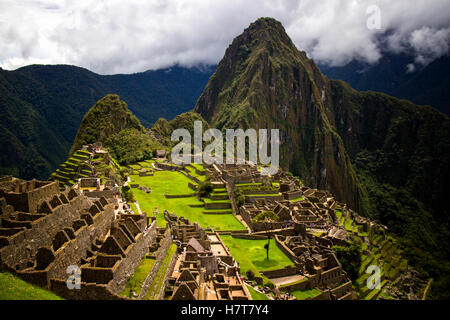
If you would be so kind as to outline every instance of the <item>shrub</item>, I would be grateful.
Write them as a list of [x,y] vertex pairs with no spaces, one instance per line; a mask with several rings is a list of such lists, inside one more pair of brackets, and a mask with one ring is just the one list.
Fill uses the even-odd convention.
[[134,202],[135,200],[134,194],[129,186],[123,186],[121,189],[123,197],[125,198],[127,202]]
[[268,280],[264,282],[264,286],[265,286],[271,289],[274,289],[275,287],[274,283],[269,280]]
[[248,280],[252,280],[255,279],[255,275],[253,271],[252,270],[248,270],[246,273],[246,276]]
[[275,212],[271,211],[264,211],[252,219],[253,222],[261,222],[268,221],[266,222],[278,221],[279,219],[279,217]]
[[245,204],[245,197],[243,192],[242,189],[236,189],[234,192],[235,199],[237,207],[240,207]]
[[211,194],[213,190],[213,186],[211,182],[208,179],[207,181],[201,182],[199,186],[198,193],[199,196],[202,197],[207,197]]
[[356,280],[358,277],[360,267],[362,262],[361,255],[361,249],[359,245],[355,243],[352,243],[348,246],[334,246],[333,249],[335,250],[337,257],[343,268],[347,273],[349,277],[352,281]]

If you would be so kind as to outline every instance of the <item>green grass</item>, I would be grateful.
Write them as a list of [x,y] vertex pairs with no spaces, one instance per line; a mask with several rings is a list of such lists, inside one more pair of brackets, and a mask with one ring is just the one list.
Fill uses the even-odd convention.
[[134,275],[128,280],[125,288],[120,295],[126,297],[131,297],[131,291],[136,292],[139,296],[141,288],[145,281],[148,275],[152,269],[155,263],[155,259],[149,258],[144,258],[138,266],[135,271]]
[[212,200],[209,198],[204,198],[205,203],[226,203],[230,204],[232,202],[229,200]]
[[198,222],[202,228],[213,228],[217,230],[245,230],[245,228],[234,215],[230,214],[226,215],[213,215],[203,214],[204,208],[192,208],[188,205],[203,204],[195,197],[172,199],[166,199],[163,194],[179,195],[188,194],[192,194],[193,190],[188,187],[188,184],[191,180],[179,172],[163,171],[156,171],[154,176],[146,177],[141,177],[134,175],[130,176],[132,183],[137,183],[141,186],[145,186],[151,188],[152,192],[148,194],[138,189],[132,189],[135,197],[139,204],[142,212],[147,212],[148,216],[154,216],[155,207],[158,207],[159,214],[155,216],[159,226],[164,227],[166,224],[163,213],[165,209],[177,215],[188,219],[193,222]]
[[129,203],[131,207],[131,208],[135,214],[139,214],[139,212],[135,203],[131,202]]
[[302,195],[301,197],[292,199],[290,200],[291,202],[295,202],[303,200],[304,198]]
[[267,243],[267,240],[258,240],[236,239],[229,235],[222,235],[221,237],[233,256],[239,264],[241,269],[241,273],[245,274],[248,270],[252,270],[256,276],[261,271],[266,271],[280,269],[286,266],[295,266],[293,262],[277,247],[273,238],[270,243],[269,254],[269,260],[266,259],[266,251],[263,246]]
[[298,290],[291,292],[292,295],[298,299],[296,300],[304,300],[308,298],[314,298],[318,296],[322,293],[320,290],[316,289],[310,289],[308,290]]
[[203,166],[203,165],[198,164],[194,163],[191,163],[192,166],[196,168],[196,169],[200,171],[205,172],[205,170]]
[[258,292],[252,287],[251,286],[247,286],[248,289],[254,301],[255,300],[261,301],[264,300],[270,300],[265,294]]
[[170,262],[177,249],[176,245],[172,243],[164,259],[153,280],[153,281],[148,290],[145,300],[154,300],[158,297],[156,295],[158,294],[163,284],[164,280],[164,276],[166,272]]
[[41,288],[28,283],[16,277],[9,273],[0,273],[0,300],[62,300],[64,299],[51,292]]
[[201,181],[206,181],[206,175],[201,175],[196,173],[195,169],[188,167],[185,168],[189,171],[188,172],[191,176],[196,178],[200,180]]

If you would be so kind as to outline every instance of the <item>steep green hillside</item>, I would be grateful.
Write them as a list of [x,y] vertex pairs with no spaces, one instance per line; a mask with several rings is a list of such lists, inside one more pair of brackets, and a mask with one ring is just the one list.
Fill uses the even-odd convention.
[[149,135],[147,131],[129,109],[126,103],[120,99],[118,95],[109,94],[101,99],[87,112],[82,121],[71,150],[71,154],[80,149],[83,145],[100,142],[110,153],[113,158],[121,165],[125,165],[151,159],[155,150],[164,147]]
[[450,156],[450,122],[447,116],[430,107],[423,107],[382,94],[370,92],[357,92],[341,81],[329,81],[303,51],[298,51],[279,22],[270,18],[262,18],[255,22],[233,41],[197,103],[195,110],[214,126],[224,129],[240,127],[245,128],[280,128],[281,146],[280,154],[282,166],[302,178],[306,184],[332,191],[338,200],[349,204],[355,211],[379,220],[391,230],[402,236],[402,245],[408,248],[409,261],[427,275],[440,279],[444,282],[449,270],[448,232],[449,218],[448,208],[443,200],[449,178]]
[[9,273],[0,273],[0,300],[64,300],[52,292],[30,284],[16,277]]
[[163,118],[158,119],[155,123],[150,131],[150,135],[162,143],[167,146],[172,146],[171,137],[172,132],[177,129],[187,129],[191,135],[192,139],[194,136],[194,122],[198,121],[202,121],[202,130],[204,131],[208,129],[209,125],[201,115],[197,113],[193,112],[187,112],[177,116],[173,120],[169,121]]
[[84,116],[74,142],[70,151],[71,155],[76,150],[80,149],[83,145],[98,142],[105,143],[108,138],[113,135],[118,133],[124,129],[132,128],[142,132],[146,131],[139,121],[129,109],[126,103],[120,100],[119,96],[110,94],[99,100]]
[[171,119],[181,113],[192,109],[212,72],[208,70],[190,69],[178,67],[129,75],[119,75],[103,76],[75,66],[59,65],[49,66],[33,65],[13,71],[0,70],[0,150],[0,174],[8,174],[27,179],[37,178],[46,179],[67,156],[83,116],[96,101],[110,93],[116,93],[129,103],[132,110],[145,126],[150,126],[160,117]]

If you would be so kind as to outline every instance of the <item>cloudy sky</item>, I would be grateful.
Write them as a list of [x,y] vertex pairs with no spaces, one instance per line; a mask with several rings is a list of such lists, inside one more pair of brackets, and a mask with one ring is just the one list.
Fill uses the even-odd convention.
[[381,55],[381,48],[394,52],[409,52],[415,54],[415,66],[424,65],[449,52],[450,34],[450,0],[218,0],[78,0],[74,1],[60,0],[0,0],[0,66],[5,69],[12,70],[22,66],[36,63],[45,64],[71,64],[81,66],[102,74],[130,73],[166,67],[177,63],[186,66],[218,63],[234,37],[240,34],[248,25],[259,17],[271,16],[282,22],[297,47],[319,62],[334,65],[343,65],[354,58],[376,64]]

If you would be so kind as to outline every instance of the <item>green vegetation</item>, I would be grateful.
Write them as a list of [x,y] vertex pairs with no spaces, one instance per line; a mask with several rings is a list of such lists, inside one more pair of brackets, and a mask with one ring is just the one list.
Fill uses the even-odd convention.
[[0,273],[0,300],[64,300],[52,292],[51,292],[41,288],[28,283],[19,278],[16,277],[9,273]]
[[149,287],[145,300],[156,300],[164,282],[164,278],[166,273],[169,266],[169,264],[174,254],[176,253],[177,247],[175,244],[171,244],[171,245],[168,250],[165,257],[160,266],[154,278],[152,283]]
[[125,129],[132,128],[144,133],[144,128],[136,117],[132,113],[125,102],[121,101],[118,95],[109,94],[97,102],[84,116],[72,147],[70,154],[81,148],[83,145],[98,142],[105,143],[107,139]]
[[279,217],[275,212],[271,211],[264,211],[260,213],[251,220],[254,222],[274,222],[279,220]]
[[350,279],[353,281],[358,277],[360,266],[361,268],[361,247],[354,243],[352,243],[348,246],[334,246],[333,249],[335,250],[337,257],[343,268],[347,273]]
[[267,240],[256,240],[238,239],[228,235],[222,235],[221,237],[233,256],[239,264],[241,269],[241,273],[244,274],[250,269],[256,276],[261,276],[259,271],[266,271],[280,269],[289,266],[294,266],[294,264],[276,245],[272,243],[271,248],[271,254],[270,259],[266,259],[266,251],[263,246],[267,243]]
[[296,300],[304,300],[310,298],[314,298],[318,296],[323,293],[319,290],[314,288],[315,289],[302,290],[298,290],[291,292],[292,295],[298,299]]
[[136,200],[133,192],[129,185],[121,187],[121,191],[122,195],[123,195],[127,202],[134,202]]
[[202,121],[203,132],[209,128],[209,124],[204,120],[200,114],[193,112],[185,112],[185,113],[178,115],[172,120],[169,122],[163,118],[158,119],[153,126],[150,132],[151,135],[159,140],[163,144],[168,146],[172,146],[178,143],[171,141],[171,135],[174,130],[179,129],[187,129],[193,138],[194,134],[194,121]]
[[248,289],[254,301],[255,300],[259,301],[266,300],[270,300],[266,295],[257,291],[252,287],[251,286],[247,286]]
[[154,152],[156,149],[165,149],[161,144],[151,139],[148,134],[139,130],[133,128],[129,128],[123,130],[116,134],[110,136],[106,141],[105,146],[111,154],[118,162],[121,166],[129,165],[133,163],[140,162],[153,158]]
[[199,185],[198,192],[199,197],[208,197],[213,191],[213,186],[211,182],[209,181],[204,181]]
[[120,295],[127,297],[132,298],[132,291],[138,295],[140,294],[141,288],[148,275],[152,269],[155,263],[155,258],[148,258],[144,257],[144,258],[138,266],[135,271],[133,276],[128,280],[126,286]]
[[133,189],[133,193],[140,206],[141,210],[151,216],[155,216],[154,212],[156,207],[160,213],[155,215],[159,226],[165,226],[166,224],[163,214],[165,209],[179,216],[182,216],[194,222],[198,222],[203,228],[213,228],[217,230],[244,230],[245,228],[233,214],[213,215],[207,214],[203,214],[204,207],[190,207],[190,205],[203,205],[203,202],[199,201],[196,196],[174,199],[168,199],[163,195],[185,195],[194,194],[194,191],[188,187],[188,183],[192,181],[181,173],[169,171],[156,171],[153,177],[140,177],[136,175],[130,176],[133,184],[134,183],[151,188],[152,192],[148,194],[138,189]]
[[160,117],[171,119],[177,115],[193,108],[214,69],[201,70],[176,67],[127,75],[100,75],[80,67],[65,65],[31,65],[12,71],[0,70],[0,104],[1,108],[0,139],[0,174],[12,175],[25,179],[47,179],[66,158],[83,117],[92,105],[108,93],[118,93],[129,105],[132,112],[138,116],[143,125],[149,127]]
[[77,150],[72,156],[59,166],[59,167],[55,172],[51,174],[50,179],[51,180],[59,182],[60,186],[65,188],[74,184],[79,178],[88,177],[92,172],[92,167],[83,161],[90,159],[90,156],[88,152],[80,150]]
[[[251,24],[244,34],[236,37],[208,83],[195,108],[211,125],[220,129],[229,128],[257,128],[261,126],[282,128],[287,133],[286,142],[280,146],[280,154],[286,155],[280,163],[296,176],[307,177],[304,183],[313,185],[320,181],[325,169],[327,173],[327,184],[338,201],[346,203],[358,213],[374,220],[378,220],[399,237],[410,264],[427,277],[434,278],[432,292],[450,282],[449,235],[450,213],[445,201],[450,175],[450,121],[447,116],[430,107],[417,105],[380,93],[370,92],[358,92],[342,81],[327,79],[311,59],[296,48],[280,23],[272,18],[261,18]],[[278,79],[276,96],[272,95],[274,77]],[[345,227],[353,232],[357,231],[348,221]],[[447,295],[440,288],[434,296]],[[311,146],[315,146],[321,152],[312,152]],[[263,70],[272,77],[261,76]],[[323,163],[325,167],[316,166],[318,162]],[[278,106],[285,106],[283,112]],[[330,88],[324,91],[323,86]]]

